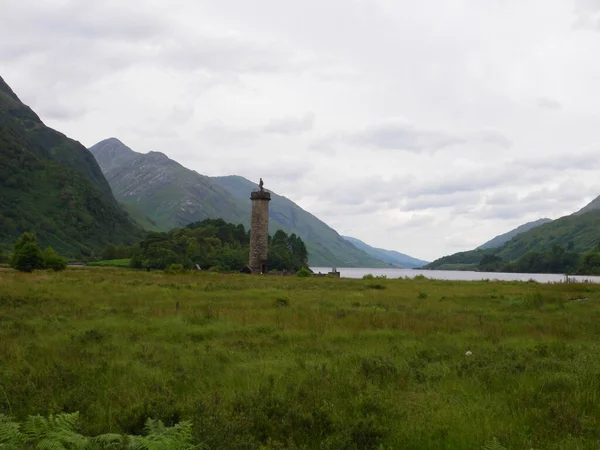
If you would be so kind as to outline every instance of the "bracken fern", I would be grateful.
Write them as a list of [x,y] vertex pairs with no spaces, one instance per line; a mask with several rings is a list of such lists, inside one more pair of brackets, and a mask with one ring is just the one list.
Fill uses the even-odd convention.
[[27,449],[46,450],[199,450],[208,448],[201,444],[193,444],[192,429],[191,422],[185,421],[170,427],[165,426],[163,422],[159,420],[147,419],[144,430],[147,436],[132,436],[109,433],[90,438],[79,434],[76,430],[79,420],[79,412],[68,414],[64,413],[45,417],[39,415],[31,416],[21,425],[4,415],[0,415],[0,450],[23,450]]

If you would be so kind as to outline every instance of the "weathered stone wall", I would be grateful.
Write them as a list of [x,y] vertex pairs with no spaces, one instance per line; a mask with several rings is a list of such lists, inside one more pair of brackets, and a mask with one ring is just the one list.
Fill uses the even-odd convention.
[[268,235],[269,209],[270,193],[265,191],[251,192],[252,208],[250,239],[250,249],[249,266],[253,273],[262,273],[262,265],[267,266],[268,262]]

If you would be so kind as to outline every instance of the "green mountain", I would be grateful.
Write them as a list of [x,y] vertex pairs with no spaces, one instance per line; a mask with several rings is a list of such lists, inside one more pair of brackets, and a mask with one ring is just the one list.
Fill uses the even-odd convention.
[[139,153],[134,151],[114,137],[100,142],[89,149],[97,160],[109,183],[115,196],[143,227],[165,231],[175,227],[181,227],[210,218],[222,218],[227,222],[248,224],[247,206],[241,203],[208,177],[186,168],[159,152]]
[[587,205],[578,211],[573,214],[574,215],[579,215],[584,214],[591,211],[600,210],[600,196],[598,196]]
[[[133,217],[145,228],[165,231],[175,227],[181,227],[210,218],[221,218],[230,223],[241,223],[248,228],[250,222],[251,204],[249,197],[251,191],[257,189],[257,184],[239,176],[217,177],[211,178],[186,168],[161,153],[153,152],[143,154],[134,151],[114,137],[100,142],[90,148],[109,182],[116,197]],[[270,203],[270,234],[280,229],[288,234],[294,233],[301,237],[309,251],[309,264],[313,266],[340,266],[386,267],[386,263],[373,258],[346,241],[333,229],[288,199],[272,192],[272,199]]]
[[[270,230],[281,229],[287,233],[295,233],[301,237],[305,243],[309,253],[309,265],[314,266],[363,267],[390,267],[386,263],[369,255],[344,239],[333,229],[313,215],[304,210],[287,198],[269,191],[271,195],[270,210]],[[235,197],[242,201],[249,198],[249,193],[257,188],[256,184],[240,176],[227,176],[212,178]]]
[[496,254],[505,260],[514,260],[531,251],[543,252],[550,251],[557,246],[574,252],[581,253],[595,250],[600,242],[600,210],[593,210],[584,214],[566,216],[535,228],[519,235],[497,250]]
[[494,237],[494,238],[478,247],[476,248],[483,250],[487,249],[500,247],[505,244],[514,237],[522,233],[530,230],[544,224],[553,221],[547,218],[543,218],[535,221],[529,222],[518,227],[508,232],[498,236]]
[[395,251],[372,247],[360,240],[349,236],[341,236],[346,240],[352,243],[356,247],[362,250],[373,257],[393,265],[403,268],[420,268],[430,263],[426,261],[414,258],[405,254]]
[[497,257],[506,262],[513,262],[530,253],[537,252],[547,253],[555,252],[559,249],[578,254],[595,251],[600,247],[600,210],[593,209],[588,212],[566,216],[540,225],[517,235],[500,247],[483,249],[480,248],[472,251],[462,252],[440,258],[425,267],[429,269],[475,269],[483,257]]
[[30,108],[23,104],[7,84],[0,77],[0,243],[11,243],[24,231],[34,231],[41,245],[50,245],[62,254],[73,257],[88,256],[101,250],[107,242],[132,243],[142,236],[141,230],[118,205],[113,196],[110,187],[92,154],[81,144],[46,126]]

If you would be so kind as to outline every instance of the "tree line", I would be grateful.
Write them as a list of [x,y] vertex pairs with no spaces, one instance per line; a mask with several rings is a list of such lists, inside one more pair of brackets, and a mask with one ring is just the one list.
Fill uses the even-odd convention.
[[[204,270],[223,271],[239,271],[247,265],[249,258],[250,230],[246,230],[244,226],[228,223],[221,219],[208,219],[166,232],[149,232],[144,240],[131,246],[108,244],[100,255],[103,260],[129,259],[130,267],[142,269],[155,269],[164,270],[173,267],[184,269],[191,269],[197,266]],[[66,266],[67,260],[61,257],[50,247],[42,251],[33,233],[26,232],[21,235],[14,245],[12,253],[8,254],[0,249],[0,261],[7,260],[10,266],[18,270],[28,272],[41,269],[63,270]],[[269,269],[277,271],[295,271],[308,267],[308,253],[305,245],[301,238],[294,233],[290,235],[279,229],[273,236],[269,236]]]
[[[128,247],[107,246],[102,255],[104,259],[131,258],[130,267],[163,270],[176,265],[188,270],[197,266],[204,270],[225,271],[239,271],[247,265],[249,258],[250,230],[246,230],[244,226],[228,223],[221,219],[208,219],[193,223],[183,228],[177,228],[167,232],[152,232],[142,241],[134,246]],[[269,269],[280,271],[296,271],[308,266],[308,253],[303,240],[294,233],[290,235],[279,229],[273,236],[269,236]]]
[[595,248],[596,251],[584,253],[577,253],[556,245],[549,251],[543,252],[533,251],[526,254],[514,261],[506,261],[497,255],[487,254],[483,256],[477,266],[478,271],[493,272],[534,273],[563,273],[587,275],[600,275],[600,248]]
[[35,270],[47,269],[57,271],[64,270],[67,265],[67,260],[57,254],[51,246],[42,251],[37,241],[35,234],[27,232],[25,232],[15,242],[13,250],[11,254],[7,254],[0,249],[0,262],[7,261],[10,267],[23,272],[31,272]]

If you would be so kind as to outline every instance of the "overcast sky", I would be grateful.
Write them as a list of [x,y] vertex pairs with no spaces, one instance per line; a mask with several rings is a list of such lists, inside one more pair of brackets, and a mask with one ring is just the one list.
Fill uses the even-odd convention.
[[262,175],[266,187],[288,197],[339,231],[372,244],[428,260],[474,247],[521,224],[542,217],[557,218],[581,208],[600,193],[600,0],[113,0],[0,0],[0,75],[48,124],[89,147],[104,138],[117,137],[138,152],[158,151],[207,176],[237,174],[257,181]]

